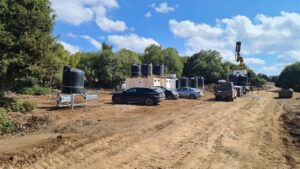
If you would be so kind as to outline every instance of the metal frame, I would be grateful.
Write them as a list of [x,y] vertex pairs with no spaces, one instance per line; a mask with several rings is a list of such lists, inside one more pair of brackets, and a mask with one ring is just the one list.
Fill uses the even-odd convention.
[[[87,94],[88,93],[82,94],[64,94],[58,93],[57,96],[57,100],[56,98],[57,104],[57,108],[68,107],[72,107],[73,110],[75,106],[86,106],[89,101],[96,100],[98,103],[99,99],[98,94],[93,93]],[[79,103],[75,103],[75,97],[78,96],[82,96],[84,98],[84,102]]]

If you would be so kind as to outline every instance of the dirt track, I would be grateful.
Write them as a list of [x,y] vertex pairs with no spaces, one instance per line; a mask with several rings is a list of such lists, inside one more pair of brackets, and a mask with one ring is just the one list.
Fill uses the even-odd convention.
[[41,106],[34,114],[38,116],[48,116],[47,127],[34,133],[21,136],[2,138],[0,142],[0,159],[5,166],[27,168],[120,168],[223,168],[231,169],[236,168],[298,168],[296,163],[291,164],[286,146],[282,141],[286,136],[279,118],[283,111],[283,106],[278,100],[274,99],[276,93],[272,92],[262,91],[238,99],[234,102],[215,102],[211,93],[198,100],[188,100],[184,99],[163,101],[160,105],[152,107],[133,105],[110,105],[110,95],[101,96],[102,101],[87,108],[82,108],[71,111],[67,109],[61,110],[49,110],[45,108],[53,103],[48,99],[38,99]]

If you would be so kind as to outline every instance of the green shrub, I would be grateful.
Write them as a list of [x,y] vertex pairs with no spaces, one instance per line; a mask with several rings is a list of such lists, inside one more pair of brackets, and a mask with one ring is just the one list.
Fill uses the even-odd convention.
[[6,109],[2,108],[0,108],[0,135],[8,133],[10,133],[14,132],[16,128],[14,123],[7,117],[7,113]]
[[35,102],[30,101],[26,100],[27,101],[24,101],[22,106],[24,107],[25,111],[27,111],[32,112],[37,106]]
[[281,73],[276,83],[276,86],[280,87],[285,89],[292,88],[296,91],[300,91],[300,62],[296,62],[296,63],[286,66],[284,70]]
[[51,93],[51,90],[50,89],[46,87],[42,87],[37,85],[32,86],[34,87],[29,87],[23,88],[20,92],[21,94],[36,95],[45,95]]
[[33,111],[36,107],[36,103],[31,101],[25,100],[26,101],[19,100],[12,98],[0,98],[0,107],[4,107],[5,108],[9,111],[25,113],[25,112],[29,112]]
[[26,113],[24,112],[29,112],[33,111],[36,107],[36,103],[35,103],[31,101],[25,100],[27,101],[15,100],[9,105],[11,106],[7,107],[10,111],[17,112]]

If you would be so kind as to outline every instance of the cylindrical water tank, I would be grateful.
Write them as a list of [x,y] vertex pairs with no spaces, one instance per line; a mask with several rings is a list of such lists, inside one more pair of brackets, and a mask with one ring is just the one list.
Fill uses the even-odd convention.
[[193,78],[189,78],[189,87],[194,88],[198,88],[198,82],[196,77],[191,77]]
[[62,93],[69,94],[80,94],[84,93],[84,80],[85,76],[83,71],[79,69],[72,68],[69,66],[65,66],[63,72],[62,92]]
[[137,77],[141,75],[141,65],[137,64],[132,64],[131,67],[131,77]]
[[204,83],[205,83],[204,77],[198,77],[198,87],[204,87]]
[[154,66],[153,70],[153,74],[159,76],[163,76],[164,74],[164,65],[160,65],[158,64]]
[[153,71],[153,69],[152,64],[143,64],[141,68],[142,77],[143,76],[151,76]]
[[182,87],[188,87],[188,78],[184,77],[181,77],[179,81],[179,86]]

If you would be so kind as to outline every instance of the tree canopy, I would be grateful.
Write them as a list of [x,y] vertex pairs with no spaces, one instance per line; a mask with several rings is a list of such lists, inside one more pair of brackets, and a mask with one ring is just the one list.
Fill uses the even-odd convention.
[[287,89],[288,88],[292,88],[297,91],[300,91],[300,63],[298,62],[293,64],[292,64],[285,67],[285,68],[281,73],[278,78],[277,82],[276,83],[277,86]]

